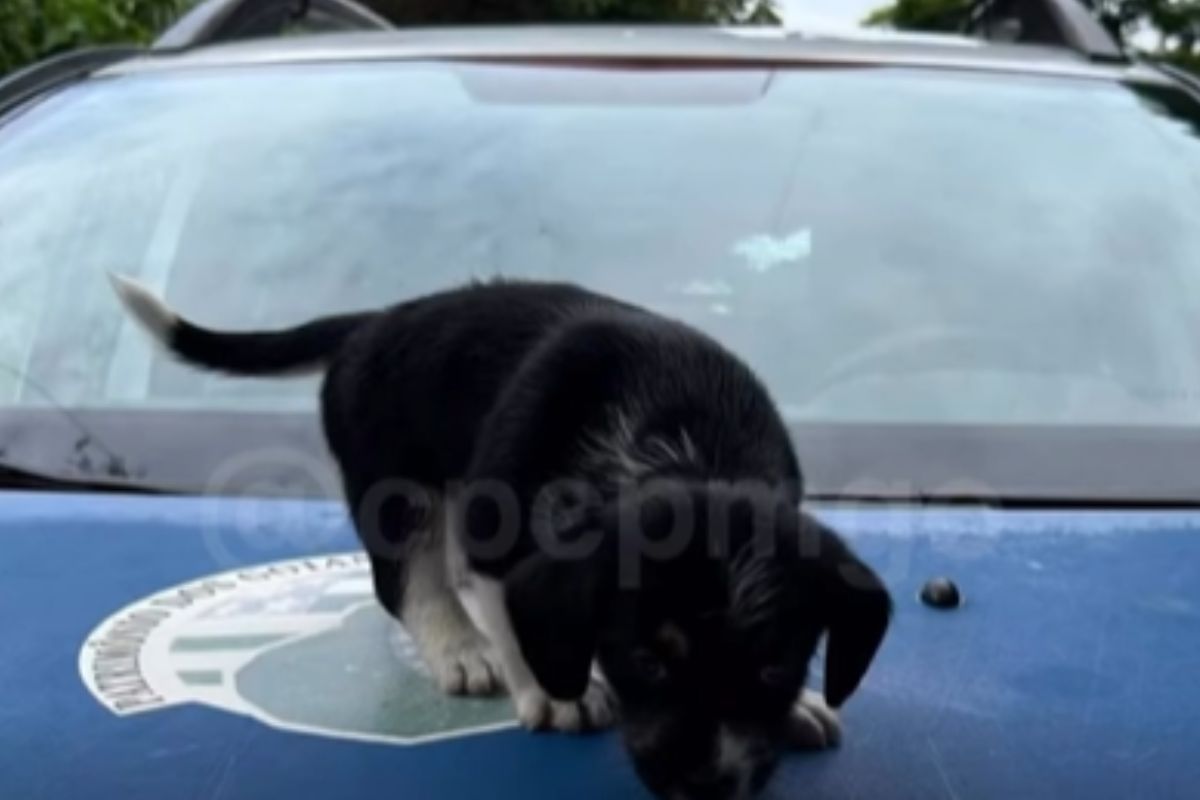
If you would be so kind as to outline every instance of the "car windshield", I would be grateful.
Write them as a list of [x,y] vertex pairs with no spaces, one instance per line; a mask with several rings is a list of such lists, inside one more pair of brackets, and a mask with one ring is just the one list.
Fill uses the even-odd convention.
[[121,270],[162,291],[173,306],[205,325],[235,328],[279,327],[336,311],[373,307],[491,275],[572,281],[650,307],[709,332],[757,368],[790,422],[839,423],[1194,427],[1200,420],[1200,113],[1176,90],[1095,79],[906,68],[633,70],[523,65],[373,62],[217,68],[127,74],[80,83],[41,102],[0,129],[0,408],[310,410],[317,402],[312,380],[240,381],[191,370],[157,353],[115,303],[104,274]]

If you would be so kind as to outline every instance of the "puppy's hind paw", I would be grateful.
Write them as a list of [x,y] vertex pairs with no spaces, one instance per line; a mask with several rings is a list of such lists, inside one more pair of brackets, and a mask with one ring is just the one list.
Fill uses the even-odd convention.
[[788,724],[787,736],[789,745],[795,750],[818,750],[839,746],[842,736],[841,725],[837,712],[829,708],[824,699],[819,693],[805,689],[793,709]]
[[610,727],[616,720],[616,702],[608,688],[601,682],[593,680],[589,685],[583,697],[575,701],[560,701],[552,699],[540,689],[534,689],[523,693],[515,698],[517,714],[522,725],[528,729],[536,731],[550,730],[568,733],[589,733]]

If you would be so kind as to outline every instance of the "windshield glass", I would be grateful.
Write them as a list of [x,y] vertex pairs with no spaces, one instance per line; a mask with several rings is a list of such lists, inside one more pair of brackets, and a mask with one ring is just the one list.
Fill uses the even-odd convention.
[[59,93],[0,128],[0,406],[309,410],[317,402],[312,382],[235,380],[197,372],[165,359],[118,309],[104,274],[125,271],[163,292],[173,306],[202,324],[236,329],[289,325],[317,315],[384,304],[488,275],[572,280],[686,320],[727,344],[761,373],[789,419],[800,422],[1200,425],[1200,122],[1186,99],[1105,81],[906,69],[624,71],[521,66],[372,63],[217,69],[96,79]]

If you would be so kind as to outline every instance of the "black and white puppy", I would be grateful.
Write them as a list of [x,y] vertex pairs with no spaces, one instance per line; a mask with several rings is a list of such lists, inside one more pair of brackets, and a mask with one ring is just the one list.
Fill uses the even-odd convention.
[[[619,710],[625,742],[643,782],[668,798],[742,798],[760,790],[786,747],[833,745],[840,734],[835,709],[855,691],[885,634],[892,606],[881,582],[832,531],[799,510],[802,475],[787,432],[765,389],[745,365],[712,340],[684,325],[570,285],[511,282],[480,284],[416,299],[381,311],[324,318],[283,331],[234,333],[205,330],[181,318],[139,284],[117,277],[113,282],[129,311],[169,349],[187,362],[232,374],[264,376],[323,370],[322,413],[326,439],[341,469],[348,505],[372,564],[377,599],[406,627],[443,690],[459,695],[508,690],[524,726],[572,731],[605,727]],[[824,698],[804,690],[808,664],[826,635]]]

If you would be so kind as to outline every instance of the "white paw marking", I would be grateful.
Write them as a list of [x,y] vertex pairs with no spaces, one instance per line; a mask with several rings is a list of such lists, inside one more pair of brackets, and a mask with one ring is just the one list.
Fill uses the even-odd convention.
[[579,733],[600,730],[612,725],[616,718],[616,702],[605,684],[592,680],[581,700],[565,702],[554,700],[539,689],[527,689],[514,699],[518,717],[522,725],[528,729],[537,731],[550,730],[571,733]]
[[497,694],[503,690],[502,671],[498,657],[490,645],[480,636],[472,636],[454,644],[446,644],[438,651],[427,656],[428,665],[441,691],[451,695],[485,696]]
[[842,736],[841,725],[837,712],[829,708],[821,694],[805,689],[794,707],[789,723],[788,734],[789,743],[794,749],[807,750],[824,749],[839,746]]

